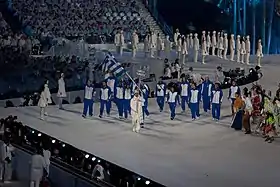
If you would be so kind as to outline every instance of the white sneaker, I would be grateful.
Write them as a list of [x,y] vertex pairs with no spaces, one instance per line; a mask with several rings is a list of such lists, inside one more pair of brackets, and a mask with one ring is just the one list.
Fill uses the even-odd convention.
[[211,119],[214,121],[217,119],[213,118]]
[[197,119],[193,118],[192,117],[192,121],[195,121]]
[[42,117],[40,117],[40,120],[44,121],[44,118]]
[[196,117],[196,119],[199,119],[199,117]]
[[48,116],[48,113],[44,113],[45,116]]

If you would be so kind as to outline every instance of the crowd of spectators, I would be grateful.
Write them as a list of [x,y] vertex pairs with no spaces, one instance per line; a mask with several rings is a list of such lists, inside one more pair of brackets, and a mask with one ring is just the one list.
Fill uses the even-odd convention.
[[113,37],[118,28],[124,28],[125,38],[128,39],[133,30],[137,30],[140,36],[146,34],[147,26],[145,21],[141,16],[139,12],[139,8],[134,0],[117,0],[113,1],[107,0],[91,0],[87,1],[77,0],[40,0],[36,1],[28,0],[24,1],[18,0],[13,0],[13,9],[16,10],[20,18],[24,25],[28,25],[32,27],[33,35],[41,37],[65,37],[69,39],[77,37],[86,37],[96,36],[104,37],[106,41],[102,42],[108,42],[113,41]]
[[2,75],[0,81],[1,86],[0,87],[1,99],[21,97],[25,94],[32,94],[41,87],[41,86],[46,79],[50,81],[50,87],[51,91],[57,87],[57,82],[58,76],[60,72],[64,72],[67,84],[68,90],[75,90],[75,87],[81,86],[86,76],[86,70],[88,62],[73,56],[35,57],[20,55],[19,56],[15,55],[15,57],[11,58],[9,63],[13,64],[17,62],[22,62],[17,66],[10,66],[10,71]]

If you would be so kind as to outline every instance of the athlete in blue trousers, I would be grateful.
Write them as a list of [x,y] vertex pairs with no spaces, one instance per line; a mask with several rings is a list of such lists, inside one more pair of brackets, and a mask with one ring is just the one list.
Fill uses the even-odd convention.
[[100,112],[99,117],[102,118],[103,116],[104,109],[106,106],[106,112],[108,116],[110,115],[111,99],[110,101],[111,97],[111,89],[108,87],[106,82],[104,81],[102,84],[102,88],[100,90]]
[[110,102],[111,100],[110,104],[110,108],[112,108],[112,101],[114,101],[114,94],[116,83],[116,79],[110,72],[110,76],[106,78],[108,79],[104,80],[106,81],[108,87],[109,87],[111,91],[111,95]]
[[181,83],[180,86],[181,103],[182,112],[185,112],[186,110],[186,106],[188,103],[188,95],[190,91],[190,85],[187,79],[185,78],[183,78]]
[[121,119],[123,118],[124,102],[124,86],[122,81],[121,81],[119,82],[118,82],[115,88],[114,95],[115,93],[115,100],[118,110],[120,120]]
[[178,93],[174,90],[174,87],[171,87],[167,94],[167,100],[169,105],[170,111],[171,116],[170,117],[171,120],[174,120],[176,113],[176,98],[178,97]]
[[229,89],[229,93],[228,98],[230,100],[231,104],[232,114],[234,114],[233,105],[236,97],[235,96],[236,93],[240,94],[239,95],[241,94],[241,90],[240,90],[239,86],[237,86],[235,81],[232,81],[232,85]]
[[96,93],[94,87],[89,79],[87,82],[87,85],[85,87],[84,102],[83,115],[82,115],[85,119],[86,117],[88,112],[89,112],[89,116],[91,116],[92,118],[94,111],[93,112],[94,108],[94,106],[93,108],[94,102],[94,98]]
[[156,100],[159,107],[160,112],[162,112],[164,108],[165,99],[166,89],[166,84],[162,82],[164,81],[159,81],[157,85],[156,86],[156,99],[158,100]]
[[131,115],[130,101],[131,101],[133,93],[132,90],[131,86],[132,87],[128,82],[125,86],[124,93],[124,116],[126,120],[128,118],[128,114]]
[[149,90],[148,86],[145,84],[140,87],[142,87],[141,89],[142,93],[141,93],[144,100],[145,100],[143,106],[143,119],[145,119],[145,114],[148,118],[149,115],[148,106]]
[[189,105],[191,112],[192,120],[199,119],[200,115],[199,110],[199,104],[201,97],[201,93],[199,89],[197,87],[195,83],[191,83],[191,88],[189,94]]
[[214,88],[211,93],[212,112],[212,114],[213,120],[217,120],[216,121],[220,120],[220,113],[221,105],[223,97],[223,92],[220,88],[220,84],[218,83],[216,83]]
[[201,91],[203,106],[204,112],[206,112],[210,111],[210,102],[211,96],[212,86],[212,82],[210,81],[208,76],[206,76],[205,79],[201,85]]

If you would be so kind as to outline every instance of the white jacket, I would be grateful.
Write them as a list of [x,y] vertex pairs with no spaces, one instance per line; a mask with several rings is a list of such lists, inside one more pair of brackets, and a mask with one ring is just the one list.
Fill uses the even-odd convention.
[[48,105],[48,101],[45,93],[44,91],[42,92],[41,93],[40,98],[38,104],[39,107],[43,108],[47,106]]
[[211,45],[211,38],[209,34],[208,34],[206,38],[206,43],[207,47],[210,47]]
[[257,53],[256,51],[257,58],[258,57],[263,57],[263,55],[262,48],[263,48],[261,43],[258,43]]
[[214,34],[212,37],[212,41],[211,45],[212,47],[216,47],[217,46],[217,42],[216,37]]
[[224,49],[224,38],[222,37],[220,37],[219,42],[219,49],[222,50]]
[[184,55],[188,55],[188,52],[187,41],[185,40],[182,45],[182,54]]
[[146,53],[150,51],[150,37],[151,36],[147,35],[144,40],[144,52],[146,52]]
[[124,44],[124,37],[122,33],[118,33],[115,35],[114,42],[116,46],[118,46],[122,47]]
[[157,51],[161,51],[163,47],[162,43],[162,39],[159,37],[157,37],[157,44],[156,45]]
[[202,42],[202,47],[201,45],[202,49],[202,54],[203,56],[207,55],[207,44],[205,40]]
[[46,167],[45,161],[42,155],[36,154],[37,155],[33,155],[31,160],[30,181],[35,181],[42,178],[43,176],[43,172]]
[[51,96],[51,94],[49,88],[47,84],[43,85],[45,86],[44,91],[45,95],[47,99],[47,103],[50,104],[52,103]]
[[193,40],[193,44],[194,50],[198,51],[199,49],[199,40],[196,36]]
[[235,50],[235,42],[234,38],[231,38],[230,43],[230,50]]
[[164,51],[166,52],[170,52],[171,48],[171,43],[169,39],[170,38],[166,38],[164,41]]
[[65,98],[67,96],[66,93],[65,86],[65,82],[63,78],[60,78],[58,81],[58,90],[57,97],[60,97]]
[[151,49],[152,48],[156,48],[157,46],[157,36],[155,33],[151,35],[150,44]]
[[139,118],[140,122],[142,120],[140,119],[144,117],[142,117],[143,115],[142,106],[144,102],[144,99],[139,96],[137,97],[134,96],[131,100],[130,103],[131,110],[131,114],[132,118]]
[[132,47],[133,49],[137,49],[138,48],[139,40],[138,36],[135,32],[134,34],[133,32],[131,40]]

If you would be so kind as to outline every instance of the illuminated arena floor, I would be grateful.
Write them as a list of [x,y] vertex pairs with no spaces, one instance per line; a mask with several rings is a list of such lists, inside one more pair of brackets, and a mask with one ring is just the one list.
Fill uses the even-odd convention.
[[[9,115],[17,115],[19,119],[29,126],[59,139],[81,149],[152,179],[167,186],[178,187],[237,187],[279,187],[280,169],[279,157],[280,153],[280,144],[278,139],[272,144],[265,143],[262,138],[245,135],[230,128],[229,103],[225,97],[222,108],[222,120],[218,123],[213,122],[208,114],[203,114],[199,120],[192,122],[189,114],[178,114],[173,122],[169,120],[168,106],[163,113],[158,112],[155,102],[151,98],[149,108],[151,115],[146,122],[146,127],[139,134],[133,133],[130,121],[121,121],[116,118],[116,107],[114,106],[111,117],[102,119],[97,118],[91,119],[85,119],[81,118],[82,104],[70,105],[65,106],[66,110],[60,111],[54,105],[48,108],[49,117],[44,121],[39,120],[39,107],[9,108],[0,110],[0,117],[5,117]],[[276,90],[279,77],[280,67],[276,65],[278,56],[264,57],[263,78],[259,81],[267,89]],[[218,60],[214,57],[209,57],[207,65],[190,63],[195,69],[203,71],[214,72],[216,65],[221,64],[226,68],[240,66],[233,62]],[[99,112],[97,103],[94,111]],[[180,107],[176,111],[180,113]]]

